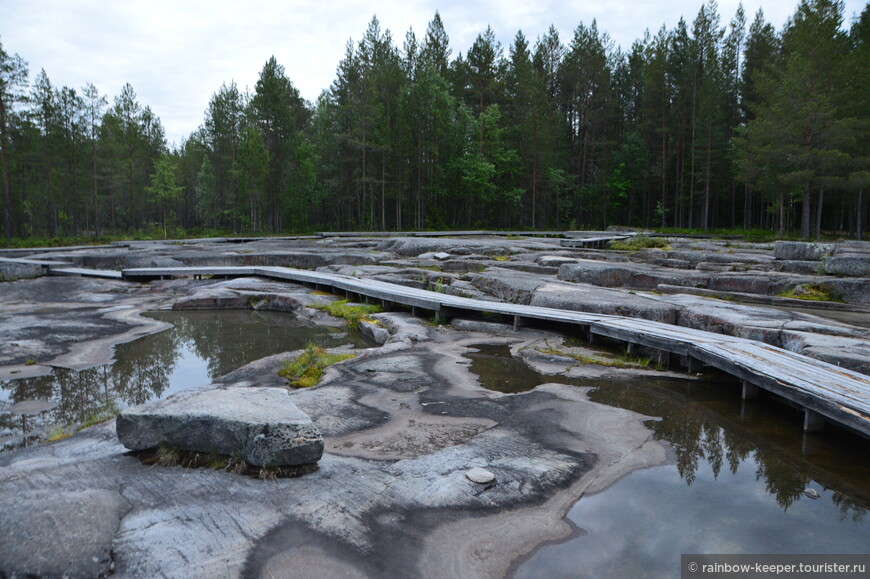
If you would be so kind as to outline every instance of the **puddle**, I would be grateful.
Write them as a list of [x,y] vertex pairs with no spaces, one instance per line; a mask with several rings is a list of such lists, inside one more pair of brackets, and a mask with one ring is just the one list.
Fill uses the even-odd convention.
[[[50,375],[0,382],[0,449],[17,446],[46,434],[60,426],[86,423],[114,413],[117,409],[165,397],[184,389],[209,384],[215,379],[251,362],[273,354],[304,348],[309,341],[321,346],[334,347],[346,344],[362,347],[371,346],[355,334],[342,329],[313,325],[285,312],[232,311],[162,311],[148,313],[150,317],[173,324],[173,328],[116,347],[114,362],[81,371],[54,369]],[[26,401],[51,401],[55,406],[44,411],[25,414],[11,412],[14,406]]]
[[[564,542],[542,546],[515,569],[515,577],[607,577],[678,576],[680,553],[866,553],[870,540],[870,441],[828,426],[824,433],[804,435],[799,412],[776,400],[763,397],[751,403],[742,403],[737,382],[631,379],[619,380],[587,380],[537,374],[522,362],[511,357],[507,346],[473,346],[478,352],[465,355],[472,360],[471,369],[484,387],[505,392],[523,392],[547,381],[593,387],[589,397],[596,402],[624,408],[662,419],[647,422],[654,439],[667,443],[673,454],[670,464],[635,472],[596,495],[582,497],[567,514],[576,532]],[[814,500],[803,493],[808,487],[820,493]]]

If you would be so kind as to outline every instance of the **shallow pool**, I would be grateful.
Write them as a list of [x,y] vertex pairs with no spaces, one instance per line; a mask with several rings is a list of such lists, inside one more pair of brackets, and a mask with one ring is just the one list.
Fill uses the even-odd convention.
[[[168,396],[177,391],[210,383],[217,378],[253,361],[275,354],[304,348],[309,341],[326,348],[350,344],[356,347],[369,345],[356,334],[334,327],[316,326],[289,313],[232,310],[228,311],[160,311],[147,313],[149,317],[172,324],[171,329],[116,346],[114,359],[111,363],[80,371],[56,369],[46,376],[0,382],[0,448],[20,445],[42,437],[54,429],[58,435],[62,427],[85,423],[113,413],[121,408]],[[50,410],[29,415],[10,412],[19,402],[39,400],[55,404]]]

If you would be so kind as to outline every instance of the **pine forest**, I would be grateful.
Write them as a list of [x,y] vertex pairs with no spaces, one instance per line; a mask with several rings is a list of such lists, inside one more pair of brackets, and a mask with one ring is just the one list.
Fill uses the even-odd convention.
[[313,103],[303,99],[283,66],[273,57],[264,64],[254,88],[242,90],[229,78],[204,105],[203,124],[178,145],[168,146],[160,119],[128,83],[114,98],[89,83],[80,88],[54,86],[44,70],[32,76],[25,59],[0,43],[0,143],[2,147],[2,225],[7,245],[29,239],[299,233],[321,230],[393,231],[434,229],[567,230],[622,226],[705,231],[729,229],[761,230],[808,239],[830,234],[860,239],[868,220],[870,168],[870,3],[855,21],[846,21],[840,1],[803,0],[780,32],[760,12],[750,17],[741,8],[726,22],[710,0],[693,17],[647,33],[627,48],[617,46],[595,22],[578,24],[570,38],[561,38],[554,26],[532,38],[519,31],[507,47],[487,27],[468,48],[451,46],[446,24],[436,12],[424,33],[395,37],[373,18],[358,40],[349,41],[332,82]]

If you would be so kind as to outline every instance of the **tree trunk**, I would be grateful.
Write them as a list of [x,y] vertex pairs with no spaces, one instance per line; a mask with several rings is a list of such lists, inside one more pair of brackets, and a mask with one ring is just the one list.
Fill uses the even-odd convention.
[[4,205],[4,224],[6,245],[9,245],[11,238],[11,190],[9,175],[7,156],[7,140],[6,117],[6,105],[0,97],[0,160],[2,160],[3,187]]
[[810,219],[811,215],[810,198],[810,184],[805,182],[802,197],[802,208],[801,231],[801,239],[809,239],[810,235]]
[[781,189],[779,195],[779,236],[782,237],[785,233],[785,196]]
[[860,241],[862,240],[863,228],[863,189],[859,189],[858,194],[858,203],[857,208],[858,208],[856,221],[857,229],[857,240]]
[[822,188],[819,193],[816,220],[816,240],[819,241],[821,236],[822,214],[824,195],[824,189]]

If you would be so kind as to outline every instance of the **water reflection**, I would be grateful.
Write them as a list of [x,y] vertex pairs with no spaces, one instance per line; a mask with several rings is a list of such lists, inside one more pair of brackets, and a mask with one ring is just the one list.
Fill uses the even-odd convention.
[[[360,338],[332,328],[312,325],[289,314],[280,312],[225,311],[200,311],[186,312],[162,311],[149,314],[153,318],[174,324],[169,330],[118,346],[112,363],[80,371],[57,369],[47,376],[0,382],[0,447],[17,446],[45,434],[49,428],[84,423],[105,409],[116,409],[167,396],[179,390],[205,384],[252,361],[274,354],[303,348],[310,341],[329,348],[349,342],[356,346],[364,345]],[[9,412],[13,404],[26,400],[50,400],[58,402],[52,410],[27,416]]]
[[[589,394],[592,401],[628,409],[658,419],[646,422],[654,439],[667,443],[673,454],[673,464],[636,472],[600,494],[579,500],[568,517],[579,528],[573,537],[563,544],[544,547],[516,570],[519,577],[638,576],[676,576],[680,553],[789,552],[865,552],[870,542],[870,520],[866,517],[870,501],[870,444],[866,439],[832,428],[820,434],[804,435],[798,411],[768,398],[742,403],[737,382],[632,379],[618,380],[587,380],[537,374],[520,361],[512,358],[507,346],[474,346],[482,351],[466,355],[472,360],[471,369],[485,388],[517,393],[549,381],[593,388]],[[814,501],[803,493],[810,487],[822,496]]]

